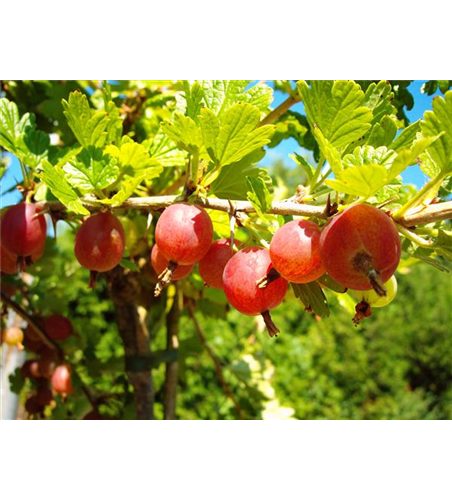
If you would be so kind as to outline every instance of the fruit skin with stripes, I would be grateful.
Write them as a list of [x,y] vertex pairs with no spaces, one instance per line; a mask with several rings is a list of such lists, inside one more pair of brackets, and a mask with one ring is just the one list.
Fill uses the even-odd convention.
[[267,249],[259,247],[248,247],[236,253],[229,261],[224,270],[223,277],[224,291],[230,304],[241,313],[253,316],[261,314],[263,317],[270,335],[275,336],[279,331],[271,320],[270,311],[279,305],[285,297],[288,287],[287,281],[280,276],[263,288],[259,288],[257,282],[261,277],[267,275],[272,268],[270,254]]
[[[39,253],[43,252],[45,245],[47,225],[44,215],[41,213],[41,209],[32,203],[22,202],[7,209],[1,218],[1,244],[4,249],[11,254],[12,258],[16,257],[16,262],[17,270],[22,270],[25,266],[33,263],[33,255],[38,256]],[[2,259],[4,254],[3,250]]]
[[184,203],[176,203],[165,209],[157,222],[155,234],[155,239],[158,246],[163,255],[170,261],[182,265],[191,265],[196,263],[202,259],[209,249],[213,238],[213,227],[212,222],[207,212],[201,207]]
[[390,279],[395,272],[400,261],[401,249],[401,241],[394,221],[380,209],[364,204],[356,204],[346,209],[330,221],[323,229],[320,240],[320,254],[327,273],[336,281],[346,287],[355,290],[369,290],[373,288],[378,295],[382,296],[386,294],[383,284]]
[[[235,253],[231,245],[230,239],[219,239],[212,243],[207,254],[199,261],[199,271],[202,279],[204,280],[205,284],[213,288],[219,289],[223,289],[223,273],[226,265]],[[239,245],[239,241],[234,241],[235,245]]]
[[305,220],[294,220],[283,225],[273,236],[270,246],[270,253],[272,264],[282,277],[289,281],[296,283],[308,283],[314,281],[322,276],[326,271],[320,256],[320,241],[321,231],[319,227],[316,223]]
[[118,265],[124,255],[125,241],[124,231],[121,222],[113,215],[109,213],[98,213],[91,216],[83,222],[76,235],[74,249],[76,258],[81,265],[91,271],[90,288],[94,287],[97,275],[97,273],[109,271]]

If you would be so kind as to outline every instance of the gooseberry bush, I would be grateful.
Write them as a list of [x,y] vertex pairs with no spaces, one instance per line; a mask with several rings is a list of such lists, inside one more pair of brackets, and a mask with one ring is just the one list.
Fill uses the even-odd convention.
[[[196,345],[210,356],[222,391],[239,419],[252,417],[232,389],[221,364],[200,325],[200,317],[215,322],[235,310],[250,317],[262,343],[267,331],[273,344],[294,332],[281,330],[270,314],[284,301],[318,321],[327,322],[335,303],[350,311],[349,326],[372,321],[377,309],[396,301],[397,280],[409,280],[409,268],[422,264],[449,273],[452,259],[452,232],[448,221],[452,213],[452,92],[447,81],[422,119],[410,124],[404,112],[410,96],[405,82],[375,81],[274,81],[254,83],[250,81],[3,82],[0,103],[0,147],[18,159],[23,177],[14,185],[21,200],[1,212],[2,340],[8,348],[25,348],[26,361],[11,377],[12,388],[20,394],[29,418],[176,418],[178,386],[188,384],[186,360],[194,344],[183,339],[182,322],[190,321],[196,333]],[[267,152],[289,138],[296,141],[297,149],[282,173],[262,166]],[[407,169],[420,167],[427,180],[419,191],[403,183],[402,175]],[[8,174],[7,155],[1,163],[1,176]],[[273,105],[275,94],[285,96],[281,104]],[[240,380],[246,390],[255,390],[248,381]],[[57,261],[58,251],[70,257]],[[246,352],[250,374],[254,365]],[[165,325],[166,337],[157,334]]]

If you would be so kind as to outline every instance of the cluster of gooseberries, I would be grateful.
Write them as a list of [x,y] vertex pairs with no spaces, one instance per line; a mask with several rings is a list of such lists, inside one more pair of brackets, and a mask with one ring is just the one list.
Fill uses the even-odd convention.
[[355,324],[371,314],[370,306],[379,307],[391,301],[396,291],[394,274],[400,260],[401,244],[395,224],[387,214],[377,208],[364,204],[353,205],[331,219],[322,230],[314,221],[296,220],[287,223],[276,232],[268,249],[260,247],[249,247],[235,252],[229,240],[219,240],[212,242],[213,229],[209,216],[201,207],[180,203],[167,208],[159,219],[156,228],[156,243],[152,251],[152,264],[160,279],[156,289],[156,296],[166,284],[173,280],[181,279],[190,273],[195,263],[199,262],[199,273],[207,285],[223,289],[230,304],[239,311],[248,315],[262,315],[270,335],[275,336],[279,331],[270,318],[270,311],[282,303],[288,288],[288,283],[309,283],[317,280],[326,273],[345,288],[352,290],[360,301],[356,308]]
[[[401,243],[395,224],[389,216],[381,210],[366,204],[352,205],[334,217],[322,228],[310,220],[293,220],[280,227],[273,237],[269,248],[257,247],[238,248],[240,244],[237,240],[221,239],[213,241],[213,224],[208,214],[202,207],[186,203],[176,203],[165,209],[158,220],[155,231],[155,242],[150,255],[151,264],[158,276],[155,292],[157,297],[169,282],[186,278],[198,263],[200,276],[208,286],[223,290],[229,303],[241,313],[253,316],[261,315],[272,338],[279,332],[269,313],[284,300],[289,282],[301,284],[314,282],[326,274],[349,291],[358,300],[354,322],[358,324],[371,314],[371,307],[381,307],[391,303],[398,289],[394,275],[400,259]],[[49,348],[32,326],[28,325],[24,333],[20,328],[11,326],[2,331],[1,340],[7,344],[25,348],[36,354],[35,358],[27,360],[22,368],[22,374],[33,382],[35,388],[25,405],[28,414],[41,414],[53,400],[54,394],[68,395],[72,393],[71,370],[55,349]],[[21,271],[38,260],[45,250],[46,224],[44,216],[38,207],[31,203],[21,203],[8,209],[1,218],[1,255],[0,266],[2,273],[11,274]],[[94,286],[99,273],[109,271],[118,265],[123,257],[125,246],[124,228],[120,220],[110,213],[98,213],[87,218],[77,232],[75,242],[75,256],[82,266],[90,270],[90,287]],[[52,341],[65,341],[73,332],[72,323],[66,318],[56,314],[35,321]]]

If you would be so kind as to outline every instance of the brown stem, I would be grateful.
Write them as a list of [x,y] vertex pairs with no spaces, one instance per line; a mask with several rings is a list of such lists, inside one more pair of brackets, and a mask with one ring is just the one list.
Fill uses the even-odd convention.
[[300,102],[301,98],[297,96],[291,96],[273,110],[260,122],[260,126],[261,126],[273,123],[279,119],[283,115],[296,103]]
[[452,218],[452,201],[432,204],[415,213],[407,214],[399,220],[397,222],[404,225],[406,227],[411,227],[419,225],[427,224],[443,220],[447,220]]
[[280,330],[277,328],[272,319],[269,311],[268,310],[261,313],[261,314],[267,328],[268,333],[271,338],[276,337],[279,332],[280,334]]
[[207,353],[213,362],[215,367],[216,372],[224,393],[233,403],[237,413],[238,419],[244,419],[243,411],[234,395],[224,377],[222,366],[219,360],[212,349],[208,343],[203,331],[196,317],[194,310],[193,304],[189,303],[188,307],[188,311],[190,316],[192,320],[197,334],[199,338]]
[[[396,222],[408,227],[444,220],[452,219],[452,202],[441,202],[443,203],[433,204],[414,214],[408,214]],[[324,206],[302,204],[291,201],[272,202],[271,208],[265,213],[281,215],[288,215],[310,217],[315,217],[321,219],[327,219],[330,215]],[[156,211],[167,207],[181,200],[178,196],[157,196],[155,197],[144,197],[130,198],[120,205],[111,209],[137,209],[151,211]],[[232,201],[224,199],[208,198],[195,200],[197,204],[206,208],[230,213],[232,203],[237,213],[255,213],[255,209],[250,202],[239,200]],[[60,201],[47,201],[36,203],[42,208],[47,207],[53,211],[63,211],[67,209]],[[95,205],[87,200],[81,203],[89,210],[94,212],[99,210],[99,205]]]
[[126,374],[134,390],[137,420],[150,420],[154,418],[153,406],[154,402],[154,391],[150,364],[145,363],[150,360],[150,339],[145,323],[145,313],[137,306],[140,289],[137,273],[126,273],[122,267],[118,266],[108,273],[109,290],[116,312],[118,329],[124,343],[126,362]]
[[90,276],[88,288],[90,289],[94,289],[97,282],[98,276],[99,276],[99,272],[95,271],[90,271]]
[[[178,380],[178,371],[179,365],[177,360],[166,363],[166,369],[164,391],[164,420],[174,420],[176,417],[176,404]],[[179,326],[180,314],[181,314],[178,294],[176,290],[172,305],[166,319],[167,337],[167,350],[171,350],[178,349],[179,345],[178,334],[179,336]]]
[[382,297],[387,295],[387,292],[381,279],[380,273],[374,269],[371,269],[367,274],[367,275],[372,286],[374,290],[377,294],[378,295]]

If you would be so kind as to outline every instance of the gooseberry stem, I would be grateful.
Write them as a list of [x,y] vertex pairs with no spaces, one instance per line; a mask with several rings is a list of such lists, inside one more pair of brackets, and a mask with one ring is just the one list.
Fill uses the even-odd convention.
[[268,332],[270,337],[272,338],[276,336],[280,331],[276,326],[273,321],[271,317],[270,312],[269,310],[262,312],[261,314],[265,323]]

